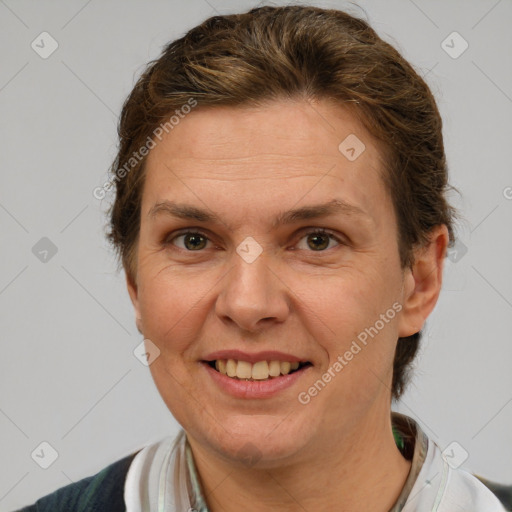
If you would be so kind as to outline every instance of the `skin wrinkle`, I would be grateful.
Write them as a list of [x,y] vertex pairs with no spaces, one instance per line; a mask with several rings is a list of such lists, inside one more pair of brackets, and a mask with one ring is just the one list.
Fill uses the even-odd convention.
[[[391,429],[390,410],[393,357],[397,339],[417,331],[435,304],[440,285],[431,269],[438,265],[434,249],[422,252],[416,274],[400,267],[396,219],[392,203],[380,175],[378,149],[355,122],[326,103],[316,106],[337,130],[327,135],[319,127],[318,117],[289,103],[277,103],[247,115],[235,109],[194,110],[148,155],[146,180],[142,202],[136,286],[128,282],[128,289],[145,336],[158,346],[162,354],[149,367],[164,402],[187,433],[211,512],[239,510],[297,510],[298,504],[309,511],[339,509],[348,512],[361,509],[361,503],[375,511],[388,511],[401,491],[411,465],[397,450]],[[267,400],[244,400],[228,396],[214,385],[199,361],[209,352],[222,348],[238,348],[250,352],[273,349],[292,353],[314,364],[294,386]],[[264,230],[277,212],[328,201],[337,196],[365,209],[373,219],[346,247],[333,244],[322,253],[307,248],[304,228],[323,227],[341,234],[354,232],[350,217],[341,215],[339,221],[324,219],[308,220],[270,232]],[[404,307],[306,407],[296,397],[322,376],[362,330],[374,323],[395,301]],[[237,227],[231,233],[223,227],[171,219],[150,221],[146,214],[156,201],[167,198],[213,211]],[[213,241],[199,252],[159,244],[163,235],[197,226]],[[336,148],[348,133],[359,133],[367,148],[355,162],[349,162]],[[249,265],[234,250],[246,236],[253,236],[265,250]],[[258,158],[260,153],[273,152],[276,145],[296,159],[298,167],[293,180],[285,159]],[[247,441],[256,446],[263,456],[254,468],[245,468],[240,458]],[[226,140],[224,163],[210,157],[221,134]],[[439,230],[436,244],[441,250],[446,231]],[[336,164],[330,174],[324,175],[331,162]],[[249,147],[252,158],[240,158]],[[243,178],[252,175],[250,188]],[[246,136],[251,144],[237,143]],[[175,175],[166,167],[181,169]],[[214,170],[204,162],[216,162]],[[431,277],[421,273],[428,267]],[[218,242],[223,250],[212,249]]]
[[[191,181],[193,180],[208,181],[221,182],[225,184],[237,183],[244,180],[244,178],[238,178],[234,180],[222,180],[214,178],[208,177],[197,177],[187,175],[187,180]],[[305,177],[313,177],[315,181],[319,178],[313,175],[307,174],[303,174],[298,176],[293,176],[285,175],[287,180],[294,179],[300,180]],[[379,221],[379,218],[360,218],[358,222],[370,222],[371,219],[375,223]],[[280,176],[274,176],[269,179],[280,179]],[[261,180],[261,178],[253,177],[255,178],[249,178],[252,180]],[[209,210],[209,208],[202,205],[201,209]],[[394,212],[392,208],[389,209],[394,217]],[[229,228],[227,224],[223,223]]]
[[[354,211],[344,209],[336,215],[336,211],[329,212],[325,211],[318,216],[306,218],[299,217],[295,215],[287,221],[286,217],[282,219],[281,215],[267,223],[271,226],[266,232],[274,231],[283,232],[288,226],[297,225],[304,222],[321,223],[332,227],[330,229],[336,230],[337,244],[345,243],[352,246],[355,251],[364,238],[368,239],[370,230],[374,228],[374,221],[363,211]],[[210,209],[197,213],[197,208],[193,210],[193,219],[183,218],[180,214],[174,215],[173,202],[158,200],[148,214],[149,221],[155,233],[155,238],[159,244],[161,236],[157,235],[166,231],[168,225],[174,223],[199,223],[205,231],[208,225],[217,226],[221,224],[230,232],[238,230],[216,215],[212,218],[204,216],[214,216]],[[340,213],[347,217],[342,220],[338,218]],[[338,230],[345,230],[342,235]],[[217,242],[212,240],[212,244]]]
[[[276,160],[276,164],[274,172],[272,176],[268,176],[268,179],[279,179],[283,178],[290,179],[295,179],[303,177],[319,178],[317,174],[306,174],[298,162],[296,169],[292,170],[289,165],[285,170],[280,171],[279,167],[284,159],[281,158]],[[204,164],[204,168],[208,170],[208,174],[214,176],[210,176],[206,179],[224,181],[231,181],[227,178],[223,179],[224,174],[222,173],[214,167],[210,167]],[[236,179],[242,181],[249,180],[257,180],[262,178],[255,176],[240,176]],[[231,164],[228,160],[223,159],[220,161],[225,161],[227,166],[231,166],[235,171],[238,167],[238,163]],[[205,159],[201,161],[219,163],[219,160]],[[186,171],[182,173],[187,175],[187,179],[194,179],[194,177],[189,175]],[[326,169],[325,172],[332,171],[333,166]],[[224,176],[231,176],[232,173],[227,172]],[[248,158],[242,160],[246,161],[250,161],[253,157]],[[301,176],[297,176],[296,172],[302,172]],[[313,154],[308,156],[316,157],[320,155]],[[196,162],[194,166],[200,168],[200,166]],[[174,159],[178,161],[187,159]],[[177,172],[175,169],[171,172]],[[220,175],[220,177],[216,177],[215,175]]]

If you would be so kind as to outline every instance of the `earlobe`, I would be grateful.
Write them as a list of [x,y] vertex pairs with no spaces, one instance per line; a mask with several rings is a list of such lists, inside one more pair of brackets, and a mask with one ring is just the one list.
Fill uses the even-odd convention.
[[407,337],[420,331],[436,304],[441,290],[444,259],[449,239],[448,229],[444,224],[433,228],[430,233],[429,242],[426,246],[417,249],[414,254],[415,260],[412,267],[405,271],[402,301],[403,308],[399,324],[399,337]]
[[140,334],[143,334],[142,321],[140,317],[137,317],[136,320],[136,326]]
[[129,295],[134,308],[134,310],[136,321],[136,325],[139,332],[143,334],[142,320],[141,317],[138,298],[138,289],[137,285],[127,272],[125,271],[126,282]]

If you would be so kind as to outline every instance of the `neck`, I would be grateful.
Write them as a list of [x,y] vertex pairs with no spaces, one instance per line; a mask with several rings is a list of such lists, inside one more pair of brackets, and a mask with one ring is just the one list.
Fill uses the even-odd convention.
[[321,510],[337,510],[341,512],[359,512],[362,508],[379,512],[387,512],[392,508],[401,492],[411,468],[411,462],[405,459],[396,446],[391,427],[389,409],[378,417],[368,418],[354,426],[350,432],[344,431],[341,436],[339,428],[323,435],[308,453],[283,466],[269,469],[243,469],[231,466],[192,441],[191,447],[206,501],[211,512],[232,512],[242,510],[253,512],[307,510],[311,512]]

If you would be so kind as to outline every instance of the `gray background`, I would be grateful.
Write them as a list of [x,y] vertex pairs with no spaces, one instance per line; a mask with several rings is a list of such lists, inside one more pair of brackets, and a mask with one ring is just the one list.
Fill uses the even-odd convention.
[[[246,10],[258,2],[236,0],[136,1],[0,1],[0,30],[2,63],[0,70],[1,145],[0,231],[0,311],[2,339],[0,365],[0,511],[10,511],[60,487],[96,472],[112,462],[164,436],[176,434],[178,427],[157,392],[148,370],[132,353],[142,339],[136,329],[124,279],[104,238],[106,202],[93,198],[92,189],[103,184],[116,146],[116,122],[122,103],[146,62],[159,55],[161,47],[210,15]],[[359,1],[364,11],[347,2],[317,2],[313,5],[340,8],[367,18],[381,36],[393,44],[424,74],[438,101],[444,121],[445,142],[452,182],[463,194],[452,198],[466,219],[457,228],[462,243],[447,261],[445,284],[438,304],[428,322],[414,381],[401,403],[393,408],[417,419],[426,431],[443,449],[456,440],[458,453],[469,452],[464,467],[494,480],[512,483],[512,340],[512,198],[512,70],[511,0],[457,1],[396,0],[384,2]],[[45,440],[59,455],[49,469],[42,469],[30,455]],[[46,30],[60,45],[53,54],[44,60],[30,46]],[[470,45],[457,59],[447,55],[441,43],[456,30]],[[38,463],[48,462],[52,450],[40,447]],[[43,237],[50,239],[58,252],[42,253],[49,243]],[[456,50],[461,48],[459,39],[452,44]]]

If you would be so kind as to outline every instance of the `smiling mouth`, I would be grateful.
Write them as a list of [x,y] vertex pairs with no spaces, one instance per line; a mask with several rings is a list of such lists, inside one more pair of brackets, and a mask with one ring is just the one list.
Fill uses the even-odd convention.
[[259,361],[255,363],[251,363],[246,361],[230,359],[220,359],[212,361],[203,361],[209,366],[225,376],[238,380],[253,381],[263,381],[277,378],[286,375],[300,371],[307,367],[312,366],[310,362],[303,362],[267,361]]

